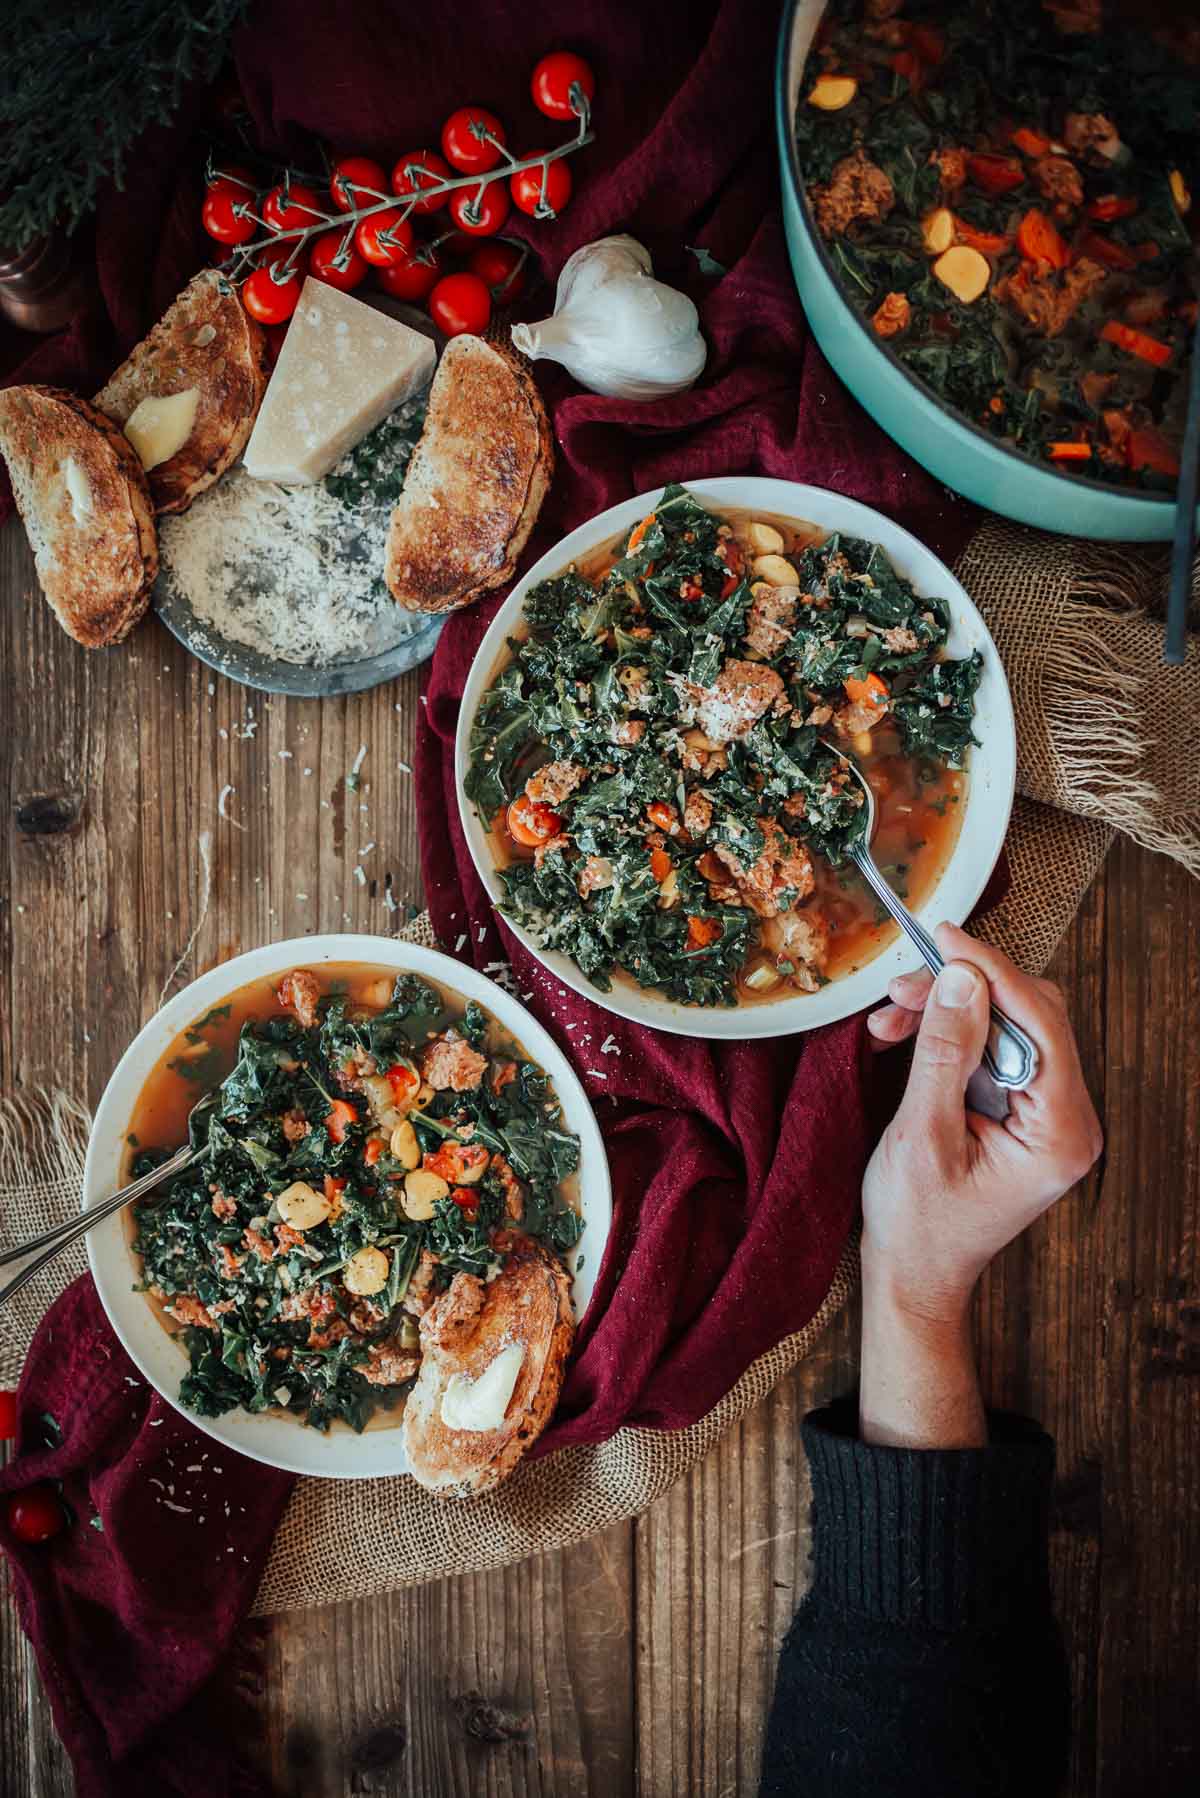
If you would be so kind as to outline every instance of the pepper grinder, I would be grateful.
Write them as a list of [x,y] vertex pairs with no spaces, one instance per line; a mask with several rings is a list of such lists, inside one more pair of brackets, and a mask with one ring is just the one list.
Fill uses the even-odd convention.
[[33,240],[19,251],[0,245],[0,313],[17,328],[34,333],[50,333],[63,328],[90,304],[95,288],[89,272],[73,259],[67,235],[57,230]]

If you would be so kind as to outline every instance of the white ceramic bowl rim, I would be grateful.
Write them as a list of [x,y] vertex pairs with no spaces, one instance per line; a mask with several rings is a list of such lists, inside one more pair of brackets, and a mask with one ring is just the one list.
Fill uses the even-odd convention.
[[[960,656],[978,646],[985,662],[977,699],[975,728],[981,747],[971,752],[967,801],[958,841],[943,876],[919,914],[928,929],[947,919],[960,924],[968,917],[985,886],[1003,846],[1015,787],[1016,749],[1011,697],[997,650],[975,606],[944,563],[907,530],[866,505],[816,486],[760,477],[732,476],[686,481],[687,489],[713,508],[736,507],[796,518],[879,543],[918,592],[943,597],[951,612],[950,654]],[[849,1017],[882,998],[891,977],[921,965],[916,951],[902,937],[858,970],[813,993],[749,1006],[707,1009],[684,1005],[620,981],[607,993],[598,992],[565,954],[540,949],[526,930],[506,917],[505,925],[555,977],[593,1003],[637,1023],[692,1037],[739,1040],[791,1034]],[[537,562],[514,587],[483,638],[469,672],[460,709],[456,741],[456,780],[463,830],[476,868],[494,904],[501,908],[505,896],[482,825],[464,792],[472,721],[509,636],[517,630],[525,596],[531,587],[619,536],[654,507],[662,488],[620,502],[572,531]]]
[[[139,1032],[115,1068],[96,1111],[85,1163],[83,1205],[94,1205],[117,1189],[131,1115],[145,1080],[171,1041],[197,1017],[249,982],[297,967],[317,968],[323,963],[355,963],[424,975],[466,998],[480,1002],[547,1073],[561,1102],[567,1127],[581,1138],[580,1199],[586,1227],[568,1265],[581,1255],[573,1292],[577,1318],[585,1313],[599,1273],[611,1227],[611,1191],[606,1153],[589,1100],[571,1066],[548,1033],[516,999],[481,974],[443,954],[395,939],[368,935],[330,934],[292,939],[246,952],[213,968],[171,998]],[[185,1356],[156,1318],[145,1296],[132,1290],[135,1273],[119,1217],[95,1226],[86,1239],[91,1271],[110,1322],[128,1354],[150,1384],[195,1426],[233,1450],[285,1470],[317,1477],[371,1477],[402,1474],[407,1468],[399,1428],[374,1429],[358,1435],[346,1427],[325,1434],[293,1419],[236,1410],[216,1418],[201,1418],[179,1405],[178,1386],[187,1369]]]

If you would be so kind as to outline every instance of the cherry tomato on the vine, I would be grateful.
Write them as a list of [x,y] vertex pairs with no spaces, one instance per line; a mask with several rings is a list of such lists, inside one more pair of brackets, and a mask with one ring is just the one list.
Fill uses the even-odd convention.
[[362,283],[368,271],[367,262],[351,244],[346,254],[342,254],[345,235],[342,231],[334,230],[316,238],[311,245],[308,262],[309,274],[329,285],[344,291],[350,291]]
[[438,253],[432,246],[423,245],[406,252],[403,259],[389,266],[376,268],[378,283],[393,297],[407,301],[423,301],[444,273],[444,265]]
[[47,1482],[41,1482],[9,1495],[6,1510],[8,1527],[18,1540],[27,1544],[39,1544],[49,1540],[60,1533],[67,1521],[65,1510],[54,1486]]
[[504,127],[496,115],[481,107],[471,106],[458,109],[446,120],[441,133],[442,152],[453,168],[464,174],[484,173],[495,167],[501,160],[502,147],[506,141]]
[[[403,198],[451,177],[452,171],[442,156],[432,150],[418,150],[403,154],[394,165],[391,177],[392,192]],[[411,207],[413,213],[428,214],[446,205],[448,194],[438,193],[427,199],[417,200]]]
[[253,201],[258,186],[251,171],[242,165],[222,164],[214,169],[206,179],[206,189],[208,193],[219,192],[229,193],[234,199]]
[[287,190],[282,185],[274,187],[267,196],[262,209],[262,215],[267,225],[273,230],[293,230],[319,223],[326,215],[326,204],[314,189],[304,184],[292,183]]
[[459,189],[451,195],[449,207],[450,215],[460,230],[471,236],[491,236],[500,230],[510,212],[510,198],[503,181],[494,181],[481,190],[469,188]]
[[413,241],[413,228],[400,207],[390,207],[371,214],[360,222],[355,233],[355,241],[358,251],[365,260],[376,267],[385,267],[405,260]]
[[301,269],[295,268],[282,278],[277,278],[275,271],[269,265],[257,269],[249,275],[242,288],[242,300],[246,311],[261,324],[269,326],[281,324],[290,319],[297,306],[303,282]]
[[542,58],[534,69],[531,81],[532,98],[539,111],[552,119],[566,121],[578,116],[580,111],[573,102],[572,89],[577,87],[588,102],[594,98],[595,78],[590,65],[581,57],[570,51],[555,51]]
[[512,303],[526,287],[527,280],[522,253],[515,245],[504,242],[486,242],[473,247],[468,259],[468,268],[487,284],[495,302],[501,305]]
[[388,192],[388,179],[384,168],[373,159],[362,156],[345,156],[334,162],[330,187],[333,200],[339,211],[350,211],[359,206],[370,204]]
[[452,274],[438,281],[429,294],[428,309],[434,321],[447,337],[465,333],[481,334],[486,328],[491,318],[491,299],[487,286],[477,275],[465,272]]
[[[558,159],[543,166],[539,164],[514,175],[509,179],[513,202],[523,213],[540,218],[555,216],[563,210],[570,198],[573,184],[570,172],[564,160]],[[529,152],[530,157],[544,152]]]
[[[202,204],[201,217],[203,227],[207,234],[221,244],[234,245],[247,242],[254,237],[258,228],[250,217],[238,217],[236,209],[242,203],[230,190],[219,188],[208,191]],[[251,196],[246,196],[247,202],[251,201]]]

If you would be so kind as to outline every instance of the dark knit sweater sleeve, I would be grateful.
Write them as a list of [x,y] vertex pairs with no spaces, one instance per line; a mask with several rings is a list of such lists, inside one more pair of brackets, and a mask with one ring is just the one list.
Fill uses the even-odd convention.
[[997,1413],[990,1418],[990,1446],[979,1450],[923,1451],[869,1446],[858,1439],[854,1405],[844,1402],[807,1418],[803,1431],[813,1486],[813,1582],[784,1643],[764,1750],[761,1798],[803,1793],[806,1798],[860,1798],[866,1793],[919,1794],[927,1798],[1038,1798],[1057,1792],[1065,1770],[1068,1712],[1065,1664],[1051,1612],[1046,1564],[1049,1498],[1054,1464],[1053,1441],[1027,1420]]

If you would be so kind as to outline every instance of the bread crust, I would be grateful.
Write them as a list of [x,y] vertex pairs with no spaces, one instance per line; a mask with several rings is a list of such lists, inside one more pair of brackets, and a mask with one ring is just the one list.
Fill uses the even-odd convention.
[[[556,1257],[531,1238],[518,1233],[500,1274],[488,1283],[461,1272],[423,1316],[420,1329],[422,1360],[417,1380],[407,1399],[403,1422],[403,1439],[412,1473],[421,1485],[445,1497],[467,1497],[493,1488],[510,1473],[544,1429],[557,1404],[574,1335],[569,1275]],[[441,1420],[441,1403],[449,1381],[456,1373],[476,1381],[505,1346],[520,1342],[525,1354],[501,1428],[489,1432],[452,1429]]]
[[[157,535],[149,486],[139,458],[124,435],[102,412],[72,392],[41,385],[24,385],[0,391],[0,450],[7,460],[16,502],[30,539],[42,588],[65,631],[86,648],[104,647],[121,641],[146,612],[158,566]],[[74,464],[76,484],[87,500],[81,508],[67,481],[68,464]]]
[[168,395],[195,388],[198,393],[196,419],[188,439],[176,454],[148,472],[150,489],[157,513],[181,513],[243,453],[269,380],[266,334],[244,309],[236,290],[216,269],[198,273],[95,397],[95,405],[122,427],[144,397]]
[[450,340],[431,385],[425,425],[408,467],[403,492],[391,518],[384,574],[393,597],[409,610],[437,614],[457,609],[511,580],[553,477],[554,459],[552,429],[527,363],[508,346],[465,335]]

